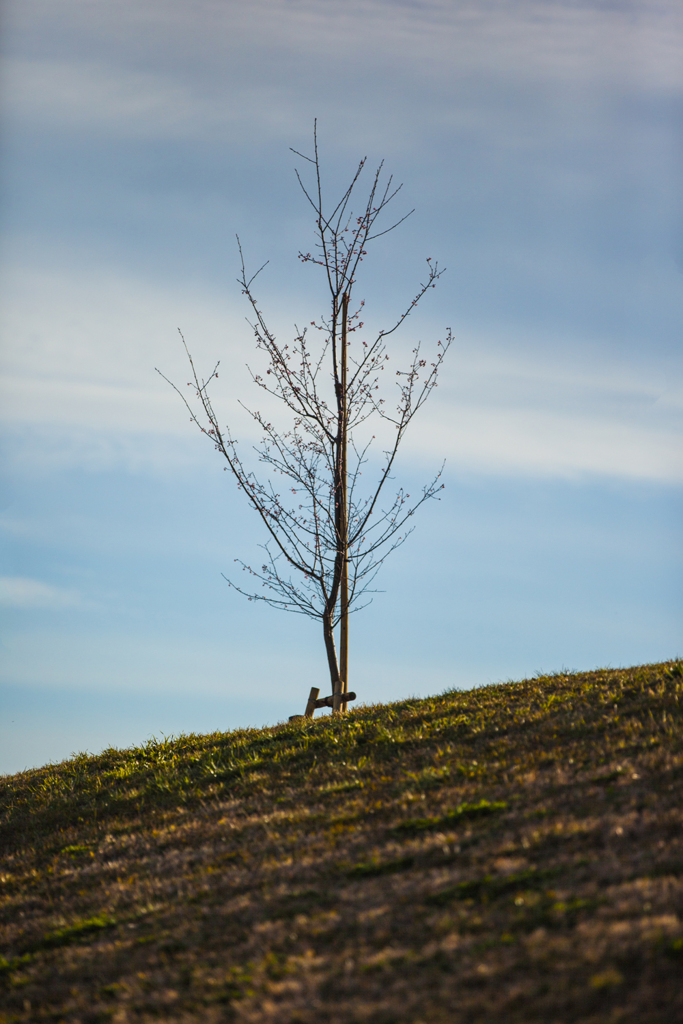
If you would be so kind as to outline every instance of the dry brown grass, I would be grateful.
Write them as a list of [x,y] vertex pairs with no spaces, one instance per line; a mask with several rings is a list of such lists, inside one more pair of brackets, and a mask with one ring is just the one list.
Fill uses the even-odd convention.
[[668,664],[549,677],[358,710],[345,717],[170,740],[127,751],[110,750],[0,780],[1,1022],[242,1022],[246,1024],[533,1024],[670,1024],[683,1019],[683,807],[682,664]]

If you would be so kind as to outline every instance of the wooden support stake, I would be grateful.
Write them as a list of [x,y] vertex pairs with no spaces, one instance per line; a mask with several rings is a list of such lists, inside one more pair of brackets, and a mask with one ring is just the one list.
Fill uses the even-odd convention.
[[334,707],[337,700],[345,707],[346,702],[355,700],[357,695],[353,692],[348,692],[343,694],[337,694],[316,700],[314,705],[316,708],[327,707]]
[[[342,573],[340,589],[340,688],[342,695],[348,693],[349,608],[348,567],[348,540],[349,526],[348,522],[347,463],[348,429],[347,386],[347,334],[349,293],[347,289],[342,298],[341,363],[341,447],[341,519]],[[337,713],[346,711],[346,702],[339,700],[334,704],[334,709]]]
[[311,687],[309,697],[306,706],[305,717],[309,718],[313,718],[319,695],[319,688]]

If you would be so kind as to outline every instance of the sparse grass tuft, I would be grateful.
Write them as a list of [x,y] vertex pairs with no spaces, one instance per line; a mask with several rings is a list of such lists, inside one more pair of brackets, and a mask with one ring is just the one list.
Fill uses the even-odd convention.
[[628,669],[557,675],[374,707],[359,707],[343,718],[298,721],[267,729],[161,739],[130,750],[112,750],[0,779],[0,1024],[127,1022],[286,1024],[546,1024],[549,1020],[587,1024],[666,1024],[683,1018],[683,713],[683,664],[675,661]]

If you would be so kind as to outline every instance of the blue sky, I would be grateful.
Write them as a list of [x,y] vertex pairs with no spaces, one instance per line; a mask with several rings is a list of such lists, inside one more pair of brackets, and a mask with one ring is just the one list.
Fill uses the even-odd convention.
[[184,382],[179,326],[203,366],[222,358],[221,410],[247,445],[253,436],[236,400],[247,392],[252,339],[238,285],[235,232],[254,266],[270,259],[257,294],[280,336],[324,311],[321,281],[295,255],[311,247],[312,223],[294,177],[291,147],[308,151],[315,117],[330,191],[345,183],[359,156],[381,161],[403,186],[396,212],[417,211],[399,230],[376,244],[359,283],[370,323],[383,325],[420,280],[427,255],[449,269],[395,344],[399,354],[452,328],[455,338],[439,389],[406,443],[398,476],[414,487],[447,458],[443,498],[424,509],[410,542],[385,565],[374,604],[352,620],[351,685],[368,703],[566,668],[586,669],[669,658],[682,653],[683,315],[683,9],[675,2],[397,2],[393,0],[194,0],[6,0],[3,24],[0,287],[2,306],[1,686],[0,771],[15,771],[84,750],[144,741],[147,736],[276,722],[299,710],[311,684],[326,687],[324,653],[318,624],[245,602],[219,575],[255,552],[262,537],[209,446],[205,446],[154,367]]

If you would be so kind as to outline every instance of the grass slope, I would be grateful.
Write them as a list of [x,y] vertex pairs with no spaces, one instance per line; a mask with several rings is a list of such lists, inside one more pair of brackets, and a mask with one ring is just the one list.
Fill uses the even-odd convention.
[[551,677],[355,710],[344,717],[149,743],[141,748],[84,756],[0,780],[0,950],[0,1020],[8,1022],[226,1022],[414,1024],[638,1023],[683,1021],[683,809],[682,662]]

